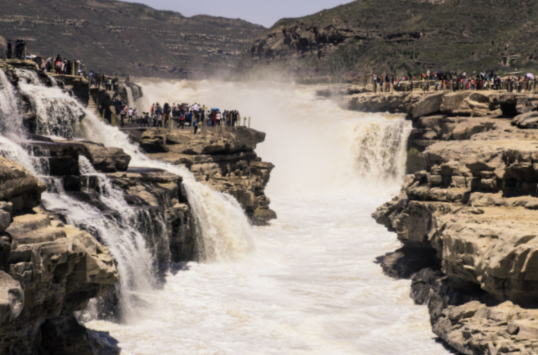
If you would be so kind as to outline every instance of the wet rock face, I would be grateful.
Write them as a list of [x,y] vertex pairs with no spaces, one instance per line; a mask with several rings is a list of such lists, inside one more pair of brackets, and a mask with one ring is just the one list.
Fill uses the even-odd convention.
[[[182,185],[182,177],[158,169],[132,168],[125,172],[111,173],[107,175],[115,185],[125,191],[128,203],[132,206],[149,210],[154,218],[163,218],[166,224],[168,239],[164,240],[154,233],[148,233],[153,236],[147,240],[149,248],[154,251],[157,260],[161,265],[170,262],[180,262],[196,260],[198,256],[194,223],[188,204],[187,197]],[[167,254],[170,253],[170,261]]]
[[[46,353],[65,354],[69,353],[92,354],[92,347],[99,346],[97,340],[88,341],[92,336],[73,319],[73,312],[85,308],[89,300],[102,294],[118,280],[118,274],[112,257],[108,249],[100,244],[89,234],[69,225],[65,225],[54,216],[35,206],[39,204],[44,185],[20,166],[0,157],[0,181],[7,182],[0,185],[0,354],[23,354]],[[54,326],[63,328],[65,332],[59,333],[53,338],[44,338],[43,335],[52,330]]]
[[191,130],[175,130],[171,133],[163,129],[151,129],[143,132],[140,139],[141,145],[148,153],[151,158],[165,161],[177,165],[186,165],[193,173],[198,181],[209,185],[218,191],[228,193],[236,198],[255,225],[263,225],[272,219],[276,218],[276,214],[269,208],[270,200],[265,194],[265,188],[269,180],[273,165],[262,161],[254,152],[256,145],[264,141],[266,134],[244,127],[237,127],[233,129],[227,127],[223,133],[216,134],[213,130],[203,129],[201,134],[193,135]]

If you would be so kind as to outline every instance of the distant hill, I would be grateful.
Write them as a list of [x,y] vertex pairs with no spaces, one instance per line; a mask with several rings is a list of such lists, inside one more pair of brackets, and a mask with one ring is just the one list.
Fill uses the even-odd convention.
[[517,69],[538,70],[538,2],[530,0],[360,0],[301,18],[280,20],[270,29],[262,33],[244,55],[236,72],[250,78],[279,75],[307,80],[321,80],[352,81],[371,73],[393,73],[399,75],[406,73],[419,73],[429,69],[478,71],[495,69],[507,72]]
[[158,11],[144,5],[110,0],[0,0],[0,51],[5,46],[8,39],[15,40],[20,37],[27,41],[29,53],[44,56],[54,56],[60,53],[61,57],[82,59],[90,69],[100,71],[129,73],[133,75],[190,78],[201,78],[217,75],[224,75],[237,64],[241,55],[264,28],[239,19],[233,19],[205,16],[184,17],[179,13],[168,11]]

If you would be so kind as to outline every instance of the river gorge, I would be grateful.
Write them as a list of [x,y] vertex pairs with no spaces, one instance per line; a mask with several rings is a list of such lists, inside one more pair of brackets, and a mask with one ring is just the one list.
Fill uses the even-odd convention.
[[14,60],[8,65],[0,61],[0,327],[0,348],[5,354],[413,354],[426,352],[436,354],[534,354],[538,329],[535,295],[535,251],[537,95],[533,92],[471,91],[443,91],[375,93],[349,85],[316,86],[277,82],[240,82],[139,79],[118,83],[117,90],[143,113],[155,102],[195,102],[224,110],[238,109],[251,127],[202,128],[202,133],[194,135],[190,126],[184,129],[126,127],[122,129],[109,124],[106,110],[99,118],[91,107],[96,103],[110,105],[111,93],[91,86],[84,78],[46,75],[30,62]]
[[[431,332],[426,308],[414,305],[408,296],[409,281],[385,277],[376,261],[379,256],[399,248],[399,243],[370,217],[375,208],[397,194],[405,176],[407,147],[411,124],[398,114],[365,114],[345,110],[332,101],[317,98],[315,87],[276,83],[241,83],[138,80],[144,94],[134,104],[144,111],[154,101],[198,102],[231,109],[252,117],[252,126],[266,136],[241,127],[220,137],[205,132],[208,141],[199,142],[181,132],[169,133],[160,146],[155,144],[159,129],[134,145],[130,136],[104,123],[73,96],[77,83],[67,85],[27,68],[6,68],[1,72],[3,120],[11,120],[3,129],[1,154],[39,178],[24,189],[15,189],[25,202],[21,205],[15,197],[6,198],[13,221],[6,230],[11,239],[11,252],[4,267],[23,286],[25,297],[12,285],[8,309],[6,322],[26,331],[1,346],[31,353],[35,337],[44,339],[39,348],[46,350],[52,340],[61,353],[184,354],[242,353],[293,354],[412,354],[424,349],[437,354],[448,353]],[[79,269],[80,262],[56,250],[45,260],[15,258],[15,252],[30,245],[39,255],[49,243],[59,250],[82,237],[105,244],[93,268]],[[279,218],[256,228],[247,219],[268,214],[269,199]],[[216,152],[186,157],[180,149],[194,150],[197,144],[212,146]],[[41,264],[53,271],[55,277],[38,280]],[[39,135],[28,135],[23,122],[36,122],[33,131]],[[20,301],[35,310],[33,315],[20,308]],[[29,323],[38,308],[41,315],[31,328]],[[224,138],[226,151],[214,144]],[[183,166],[172,163],[177,160],[192,161]],[[80,289],[83,272],[88,285]],[[52,301],[60,306],[51,314]],[[90,250],[80,254],[89,261]],[[93,292],[89,285],[99,285]]]

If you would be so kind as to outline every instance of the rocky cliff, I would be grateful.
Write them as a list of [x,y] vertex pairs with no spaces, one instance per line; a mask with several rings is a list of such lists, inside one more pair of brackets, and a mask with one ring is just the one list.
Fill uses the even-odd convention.
[[96,335],[78,324],[72,312],[84,309],[90,299],[101,295],[118,280],[118,274],[110,251],[89,234],[74,227],[63,223],[59,217],[38,207],[46,186],[21,166],[0,156],[0,256],[0,353],[5,354],[113,354],[118,352],[101,343]]
[[151,158],[167,162],[176,165],[184,165],[190,169],[198,181],[209,185],[217,191],[228,193],[237,199],[254,224],[259,225],[264,225],[270,220],[276,218],[276,214],[269,208],[270,200],[265,194],[265,188],[269,180],[273,164],[261,161],[254,151],[257,145],[265,140],[265,133],[244,127],[238,127],[234,129],[227,127],[224,132],[217,133],[214,129],[204,129],[201,134],[193,135],[191,129],[170,131],[162,129],[153,129],[136,131],[128,130],[134,140],[138,141]]
[[512,1],[493,1],[485,0],[463,1],[458,0],[436,1],[406,0],[358,0],[350,3],[300,18],[281,20],[258,37],[244,55],[237,71],[241,75],[248,77],[294,77],[300,80],[326,80],[346,81],[361,80],[364,75],[388,73],[400,76],[409,73],[420,73],[428,69],[437,70],[465,70],[469,72],[496,69],[511,71],[510,66],[517,68],[536,68],[536,46],[531,42],[537,31],[534,24],[538,15],[537,3],[522,0]]
[[241,20],[206,16],[185,17],[178,13],[167,11],[158,11],[141,4],[123,2],[112,0],[86,0],[74,2],[66,0],[41,1],[33,0],[23,0],[18,2],[10,1],[3,2],[0,17],[0,50],[2,54],[8,39],[15,40],[21,38],[27,42],[28,53],[46,57],[51,57],[61,54],[62,58],[81,59],[87,65],[87,69],[110,74],[114,72],[142,76],[187,78],[196,79],[224,75],[237,64],[241,55],[248,47],[252,41],[264,28]]
[[404,112],[413,123],[413,130],[409,139],[407,176],[400,195],[379,208],[373,215],[376,221],[395,233],[403,245],[402,249],[380,258],[383,270],[393,277],[412,277],[411,297],[418,303],[428,305],[434,333],[462,354],[537,354],[538,323],[535,309],[538,290],[536,261],[538,244],[536,237],[538,201],[538,132],[536,124],[538,95],[529,93],[467,91],[463,92],[447,92],[380,94],[351,94],[340,101],[355,110]]

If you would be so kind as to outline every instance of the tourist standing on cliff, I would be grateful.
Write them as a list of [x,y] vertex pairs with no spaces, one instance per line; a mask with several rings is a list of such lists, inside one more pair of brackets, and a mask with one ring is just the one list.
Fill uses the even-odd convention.
[[177,128],[179,129],[181,126],[181,129],[184,129],[185,125],[185,115],[183,114],[181,114],[179,118],[179,123]]
[[163,112],[165,127],[166,129],[168,126],[169,122],[168,122],[170,118],[171,108],[169,104],[167,103],[165,103],[163,107]]
[[7,49],[7,59],[12,59],[13,53],[13,49],[12,44],[10,39],[8,40]]
[[194,119],[196,120],[193,120],[194,133],[196,136],[198,129],[198,120]]

